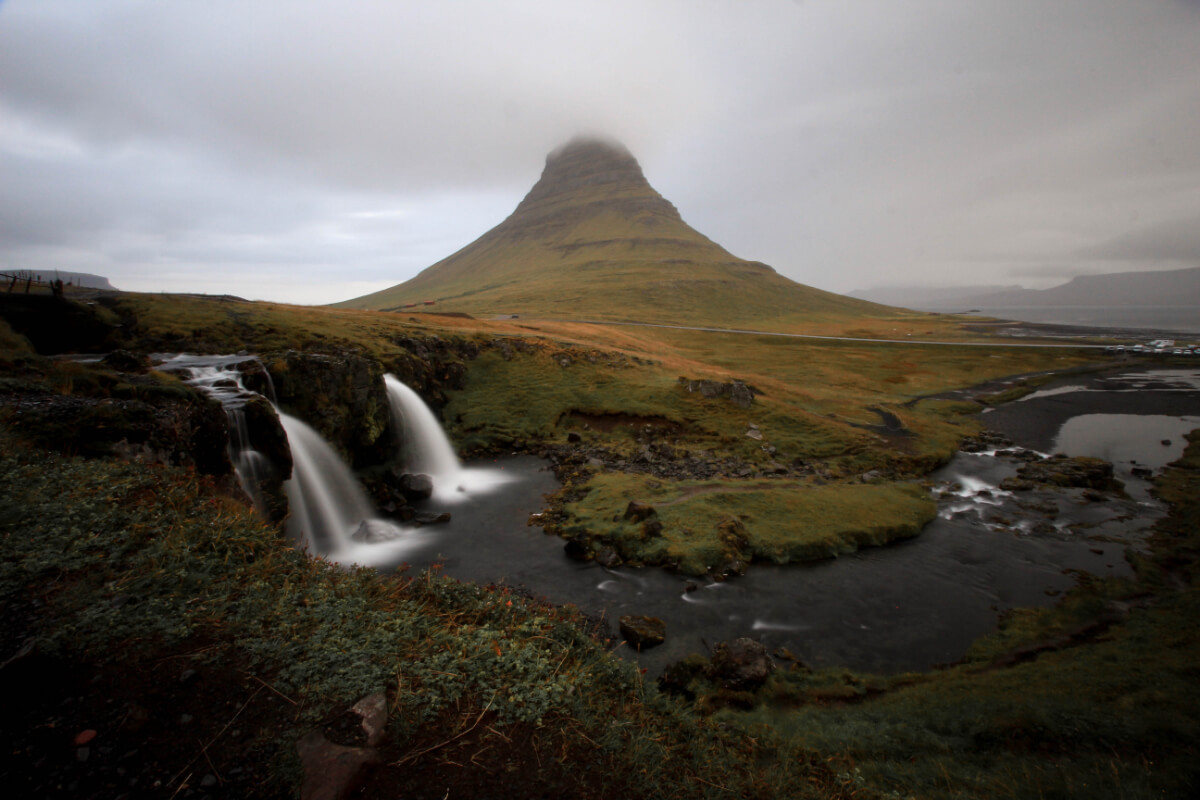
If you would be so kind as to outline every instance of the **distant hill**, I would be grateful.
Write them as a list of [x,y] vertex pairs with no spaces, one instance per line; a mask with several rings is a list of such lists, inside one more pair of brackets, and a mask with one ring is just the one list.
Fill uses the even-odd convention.
[[1029,307],[1109,307],[1200,306],[1200,267],[1179,270],[1150,272],[1129,272],[1077,277],[1064,284],[1044,290],[1034,290],[1015,287],[978,287],[938,288],[895,287],[853,292],[851,296],[883,303],[925,310],[948,310]]
[[649,185],[636,159],[620,144],[595,139],[576,139],[548,155],[542,176],[510,216],[468,246],[433,265],[403,284],[336,305],[340,307],[391,310],[433,302],[435,310],[464,312],[479,316],[520,313],[575,319],[632,320],[721,325],[762,325],[819,317],[878,315],[886,310],[875,305],[802,285],[781,276],[766,264],[739,259],[683,222],[676,208]]
[[19,269],[17,270],[0,270],[0,275],[25,277],[32,276],[35,280],[48,283],[60,278],[64,284],[82,287],[116,291],[107,278],[93,274],[55,270]]

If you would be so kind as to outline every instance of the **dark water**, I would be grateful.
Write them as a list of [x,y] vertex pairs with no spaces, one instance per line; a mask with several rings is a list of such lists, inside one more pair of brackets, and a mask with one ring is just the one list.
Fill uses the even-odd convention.
[[[1200,405],[1196,416],[1134,415],[1132,420],[1080,415],[1068,417],[1056,450],[1114,460],[1118,476],[1126,482],[1129,498],[1092,502],[1080,491],[1006,493],[998,484],[1017,470],[1020,462],[1000,454],[961,454],[931,477],[939,486],[939,516],[915,539],[814,564],[780,567],[755,565],[745,577],[719,583],[673,575],[657,569],[609,569],[567,560],[561,541],[525,524],[557,483],[537,458],[515,457],[486,465],[508,471],[515,480],[493,494],[468,498],[451,508],[454,520],[442,529],[423,529],[424,543],[404,556],[414,567],[442,562],[446,574],[473,582],[518,584],[557,603],[571,603],[610,620],[612,633],[621,614],[648,614],[667,622],[668,643],[637,657],[654,674],[671,662],[723,640],[749,635],[773,648],[784,647],[813,667],[836,666],[885,673],[924,669],[961,658],[972,641],[994,629],[998,612],[1006,608],[1047,604],[1075,583],[1069,569],[1101,574],[1128,574],[1124,548],[1138,547],[1162,508],[1149,494],[1147,482],[1133,476],[1131,459],[1156,468],[1179,456],[1184,446],[1182,434],[1200,425]],[[1060,403],[1068,392],[1049,391],[1022,411],[1037,412],[1037,403]],[[1165,388],[1161,391],[1187,391],[1188,382]],[[694,592],[685,591],[690,579],[699,585]]]

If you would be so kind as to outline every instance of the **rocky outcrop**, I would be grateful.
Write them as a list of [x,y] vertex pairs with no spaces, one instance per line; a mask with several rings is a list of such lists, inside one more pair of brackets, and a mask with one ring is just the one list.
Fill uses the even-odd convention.
[[735,405],[742,408],[749,408],[753,405],[755,393],[753,389],[741,381],[735,381],[724,383],[707,380],[690,380],[681,376],[678,381],[683,388],[690,393],[697,393],[706,398],[727,398]]
[[312,426],[353,466],[358,467],[384,462],[394,454],[397,447],[383,378],[384,368],[378,361],[352,353],[312,353],[292,350],[263,356],[262,360],[272,380],[276,397],[281,408]]
[[1114,477],[1112,464],[1100,459],[1085,457],[1071,457],[1057,455],[1046,459],[1028,462],[1022,466],[1015,477],[1007,479],[1001,483],[1001,488],[1010,491],[1028,490],[1041,485],[1081,488],[1105,492],[1123,493],[1123,484]]

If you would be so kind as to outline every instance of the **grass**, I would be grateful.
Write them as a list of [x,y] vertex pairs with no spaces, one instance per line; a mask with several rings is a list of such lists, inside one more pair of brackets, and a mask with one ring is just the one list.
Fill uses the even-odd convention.
[[1078,587],[1054,608],[1019,609],[1006,616],[998,632],[975,643],[962,664],[942,671],[884,678],[835,670],[813,673],[800,667],[777,673],[759,695],[760,706],[752,712],[721,711],[716,717],[749,731],[767,730],[853,762],[856,779],[878,791],[929,798],[1116,797],[1189,797],[1197,783],[1200,693],[1195,677],[1200,658],[1200,593],[1193,587],[1200,541],[1200,431],[1190,434],[1188,451],[1159,481],[1157,493],[1172,503],[1171,514],[1157,525],[1151,555],[1134,557],[1135,578],[1102,580],[1081,574]]
[[[897,483],[820,485],[778,481],[674,481],[667,483],[641,475],[601,473],[588,482],[588,493],[570,508],[569,516],[556,527],[566,536],[587,532],[593,547],[611,546],[626,562],[669,566],[687,574],[702,575],[732,563],[758,561],[782,564],[833,557],[853,551],[864,545],[879,545],[916,535],[937,511],[926,490],[914,485]],[[654,533],[647,534],[646,519],[631,518],[624,513],[631,501],[653,507]]]
[[[488,720],[488,746],[499,747],[506,736],[535,731],[548,757],[538,774],[520,775],[522,786],[570,785],[577,796],[723,796],[730,790],[753,798],[781,788],[793,796],[813,796],[830,775],[807,750],[786,747],[787,759],[761,761],[774,745],[727,732],[656,695],[633,666],[611,657],[579,615],[494,587],[466,585],[429,573],[411,577],[340,568],[297,552],[241,505],[217,493],[213,484],[185,470],[56,456],[28,449],[10,432],[3,432],[0,480],[12,488],[0,502],[0,603],[36,595],[45,603],[34,630],[40,653],[101,668],[112,661],[138,664],[184,650],[200,653],[198,664],[236,663],[295,706],[287,712],[298,732],[318,722],[330,709],[380,689],[389,695],[391,751],[401,758],[441,730],[460,730],[463,717]],[[260,738],[252,732],[238,746],[274,764],[269,778],[277,788],[294,778],[290,738],[271,728]]]

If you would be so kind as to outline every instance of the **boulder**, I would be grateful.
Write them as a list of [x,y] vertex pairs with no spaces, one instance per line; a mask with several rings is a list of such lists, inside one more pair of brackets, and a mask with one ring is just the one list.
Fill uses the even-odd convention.
[[433,479],[427,474],[405,474],[400,477],[399,483],[401,492],[407,500],[412,501],[424,500],[430,498],[433,492]]
[[719,642],[714,649],[711,659],[711,677],[725,688],[734,690],[751,689],[762,685],[776,668],[764,645],[749,638],[740,638],[730,642]]
[[639,651],[662,644],[665,640],[666,630],[665,622],[658,618],[638,615],[624,615],[619,618],[619,629],[622,636],[629,644]]

